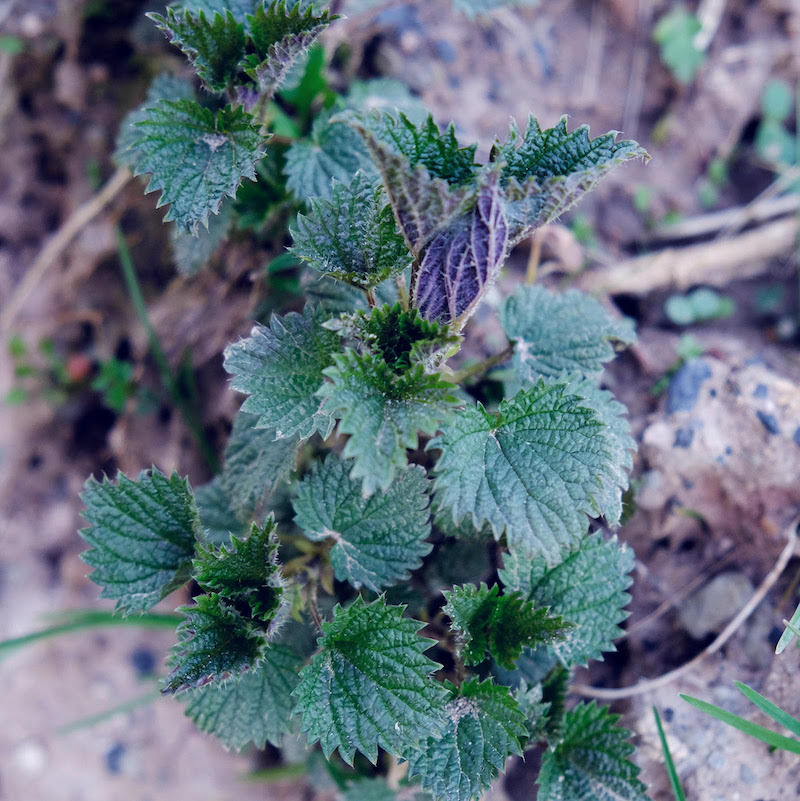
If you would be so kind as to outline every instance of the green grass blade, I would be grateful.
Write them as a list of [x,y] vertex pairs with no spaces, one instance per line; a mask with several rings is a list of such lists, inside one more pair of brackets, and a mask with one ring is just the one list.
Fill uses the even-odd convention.
[[783,726],[794,734],[800,736],[800,721],[764,697],[744,683],[736,681],[735,685],[743,695],[777,723]]
[[798,626],[800,626],[800,604],[799,604],[789,621],[776,646],[775,653],[780,655],[792,641],[798,632]]
[[800,741],[786,737],[759,725],[753,723],[741,717],[702,700],[681,694],[681,698],[702,711],[723,722],[742,731],[746,734],[762,741],[773,747],[800,755]]
[[675,797],[676,801],[686,801],[686,797],[680,782],[669,748],[668,743],[662,725],[659,713],[655,705],[653,711],[661,744],[662,751],[664,756],[665,766],[673,793]]
[[82,718],[59,727],[55,730],[56,734],[62,736],[80,730],[90,728],[99,723],[151,703],[162,697],[159,689],[148,692],[102,712]]
[[10,639],[0,641],[0,659],[15,650],[41,640],[69,633],[98,627],[113,626],[128,626],[165,629],[174,629],[182,618],[173,614],[146,614],[135,617],[120,617],[111,612],[97,610],[78,610],[59,615],[60,622],[48,628]]

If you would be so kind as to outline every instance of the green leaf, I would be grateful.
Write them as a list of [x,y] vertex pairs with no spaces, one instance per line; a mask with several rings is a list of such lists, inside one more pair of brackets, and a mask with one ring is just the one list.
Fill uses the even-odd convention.
[[528,6],[534,6],[538,4],[539,0],[452,0],[453,8],[463,12],[467,17],[472,18],[488,15],[495,9],[507,7]]
[[420,741],[429,736],[437,736],[443,727],[446,692],[429,674],[439,666],[421,653],[433,642],[417,633],[422,624],[402,616],[404,607],[387,606],[383,597],[367,605],[359,596],[347,609],[336,605],[333,622],[323,622],[320,649],[301,672],[299,685],[293,694],[298,700],[296,712],[302,715],[301,729],[308,735],[309,744],[319,741],[327,759],[337,747],[341,757],[351,766],[357,750],[375,764],[380,746],[395,755],[407,757]]
[[521,138],[517,126],[513,122],[506,144],[496,143],[492,150],[491,159],[505,164],[502,175],[507,201],[507,214],[509,225],[509,241],[512,246],[530,234],[534,228],[551,221],[571,207],[584,193],[592,188],[614,167],[633,158],[648,158],[647,153],[632,140],[615,141],[616,132],[607,133],[594,139],[590,139],[588,126],[582,126],[569,133],[564,118],[554,128],[542,130],[534,118],[530,117],[525,133]]
[[174,260],[179,272],[186,276],[193,276],[205,268],[221,244],[227,237],[233,221],[233,209],[231,204],[223,204],[219,214],[210,217],[208,223],[208,229],[201,228],[194,234],[176,225],[172,229],[170,237]]
[[381,777],[376,777],[372,778],[362,778],[349,782],[344,792],[340,797],[340,801],[396,801],[397,797],[395,793],[387,784],[385,779]]
[[85,484],[82,499],[87,508],[81,513],[90,525],[80,533],[92,548],[82,554],[82,559],[94,569],[90,578],[102,587],[101,597],[117,599],[116,609],[124,613],[145,611],[188,581],[196,538],[201,530],[196,504],[187,480],[173,473],[169,478],[155,468],[141,472],[135,481],[118,472],[116,485],[105,476],[101,483],[90,477]]
[[290,231],[294,241],[293,253],[321,272],[360,288],[372,288],[392,276],[401,273],[411,265],[412,258],[402,238],[397,231],[393,214],[382,189],[370,176],[358,172],[349,184],[334,182],[330,200],[311,198],[309,215],[298,214],[296,227]]
[[244,535],[248,527],[248,521],[240,519],[236,512],[232,507],[230,495],[220,486],[220,477],[218,476],[211,481],[195,489],[195,497],[203,531],[203,541],[216,544],[229,544],[231,534]]
[[259,416],[241,411],[235,416],[233,428],[225,450],[224,468],[219,478],[221,488],[228,496],[233,509],[242,517],[251,517],[266,495],[273,490],[278,483],[287,479],[295,467],[298,442],[294,436],[276,440],[274,430],[257,427]]
[[672,758],[667,740],[663,729],[657,707],[653,706],[653,711],[660,742],[664,759],[666,771],[670,782],[670,786],[676,801],[686,801],[686,797],[682,787]]
[[170,7],[178,11],[182,10],[190,12],[196,16],[202,11],[208,18],[212,18],[215,14],[223,14],[229,11],[239,23],[244,23],[246,19],[263,0],[179,0],[170,3]]
[[545,751],[538,779],[538,801],[648,801],[645,785],[637,778],[639,770],[628,758],[635,749],[629,742],[630,732],[616,725],[620,716],[610,714],[607,708],[598,706],[593,702],[580,704],[574,709],[566,713],[563,737],[554,747]]
[[659,19],[653,29],[653,39],[659,45],[661,59],[680,83],[687,84],[691,82],[707,57],[705,52],[697,48],[694,43],[696,36],[702,28],[701,21],[682,4],[677,4]]
[[315,118],[309,138],[294,142],[287,151],[284,169],[287,187],[297,199],[303,202],[312,197],[330,200],[333,190],[333,179],[348,185],[359,169],[368,178],[378,176],[361,137],[345,124],[330,122],[331,112],[323,112]]
[[469,801],[479,798],[481,794],[503,770],[507,757],[522,754],[521,744],[528,738],[526,720],[507,687],[494,685],[490,679],[480,682],[474,677],[463,684],[460,690],[447,682],[451,697],[446,706],[447,726],[441,737],[430,738],[409,759],[409,777],[419,777],[423,788],[432,794],[434,801]]
[[318,16],[310,5],[303,11],[299,2],[288,10],[284,0],[268,4],[259,4],[253,15],[248,17],[248,21],[251,39],[256,52],[245,60],[244,68],[247,75],[255,81],[260,95],[270,98],[284,81],[300,55],[304,53],[331,22],[339,18],[335,15],[331,17],[326,9]]
[[302,314],[291,312],[284,316],[272,315],[269,326],[256,325],[248,338],[229,345],[225,350],[224,367],[234,377],[232,385],[234,389],[250,396],[243,402],[242,410],[259,416],[257,427],[274,430],[278,439],[293,437],[307,439],[317,432],[326,440],[335,425],[332,416],[315,394],[324,381],[323,370],[333,363],[333,356],[340,346],[336,334],[322,327],[320,315],[307,305]]
[[338,434],[350,434],[342,456],[356,460],[351,472],[352,479],[363,479],[363,492],[368,496],[378,489],[385,490],[391,484],[397,471],[403,469],[407,463],[406,448],[416,449],[418,442],[418,432],[433,433],[449,418],[451,408],[459,402],[454,393],[454,386],[426,373],[420,364],[398,374],[394,373],[384,360],[367,353],[360,355],[349,349],[334,356],[334,365],[323,371],[330,380],[321,387],[318,393],[325,401],[324,410],[338,418]]
[[281,604],[284,588],[277,557],[278,543],[274,518],[270,516],[261,527],[253,522],[249,538],[243,539],[232,536],[230,546],[199,545],[193,564],[195,581],[205,590],[217,592],[238,610],[268,625],[272,622]]
[[455,523],[470,513],[476,526],[489,521],[498,540],[505,530],[510,549],[530,558],[540,556],[552,567],[560,562],[565,552],[578,544],[588,528],[587,515],[598,515],[605,482],[616,479],[613,456],[602,433],[605,427],[598,415],[582,405],[580,398],[567,392],[565,385],[540,381],[533,387],[521,390],[513,399],[502,401],[497,414],[489,414],[481,405],[465,407],[444,427],[442,434],[429,442],[427,448],[442,451],[434,471],[438,474],[435,487],[443,506],[451,508]]
[[362,135],[372,158],[379,171],[400,229],[412,254],[419,258],[424,246],[437,231],[444,229],[474,204],[475,192],[472,179],[476,173],[473,165],[475,147],[459,149],[452,126],[442,136],[430,117],[418,127],[402,114],[397,119],[390,114],[378,111],[364,112],[346,111],[333,118],[347,123]]
[[451,619],[451,628],[457,633],[467,666],[480,664],[489,653],[501,667],[511,670],[521,654],[523,646],[533,647],[539,644],[557,641],[570,627],[559,616],[549,614],[547,607],[534,608],[534,604],[525,600],[516,591],[500,596],[498,585],[490,587],[483,583],[479,586],[466,584],[443,593],[447,602],[442,611]]
[[289,647],[273,644],[266,648],[262,662],[253,670],[222,685],[212,685],[190,690],[183,697],[187,700],[185,714],[193,720],[200,730],[219,738],[226,747],[238,751],[250,743],[262,750],[267,742],[279,747],[285,734],[291,730],[291,717],[293,705],[291,694],[298,682],[298,673],[303,662]]
[[560,564],[549,567],[543,558],[528,559],[520,554],[503,554],[504,568],[499,571],[499,576],[507,590],[517,591],[536,606],[549,607],[550,612],[573,624],[562,639],[551,644],[552,651],[566,667],[585,665],[591,660],[601,660],[603,652],[616,650],[613,643],[622,633],[619,624],[628,616],[625,608],[631,597],[626,591],[632,582],[629,574],[635,564],[633,551],[613,538],[605,541],[599,532],[585,538],[576,550],[568,554]]
[[186,616],[177,629],[179,641],[171,650],[168,662],[171,672],[166,679],[161,693],[172,694],[214,683],[224,682],[236,675],[252,670],[262,659],[267,643],[264,631],[255,625],[217,593],[197,596],[194,605],[183,606],[178,609]]
[[514,694],[518,707],[525,717],[530,738],[538,740],[544,736],[549,713],[551,708],[551,703],[543,701],[543,692],[542,683],[531,686],[522,678]]
[[162,190],[158,205],[172,204],[165,220],[174,220],[179,225],[195,233],[201,223],[206,225],[209,213],[218,214],[224,197],[234,197],[243,178],[255,179],[255,163],[264,156],[264,140],[253,118],[240,108],[227,107],[215,113],[190,100],[162,101],[147,111],[147,117],[135,125],[137,133],[131,147],[139,153],[134,169],[135,174],[153,173],[146,191]]
[[314,542],[329,538],[333,541],[330,558],[337,579],[350,582],[357,589],[364,585],[376,592],[409,576],[409,571],[419,568],[422,559],[433,547],[424,540],[430,534],[428,484],[424,470],[417,466],[409,467],[398,474],[385,492],[372,494],[368,499],[362,495],[361,484],[348,476],[349,466],[337,456],[329,455],[324,464],[315,463],[312,473],[300,484],[294,506],[296,513],[295,521]]
[[600,377],[604,363],[615,357],[613,343],[632,344],[635,340],[634,325],[630,319],[613,317],[597,299],[576,290],[556,294],[540,286],[523,286],[507,299],[500,310],[500,320],[506,334],[514,343],[514,367],[522,381],[533,383],[538,377],[557,377],[563,374],[572,374],[584,377]]
[[127,166],[134,169],[141,155],[139,150],[131,146],[139,139],[136,124],[149,119],[148,110],[154,106],[161,100],[195,100],[195,94],[191,83],[185,79],[174,76],[168,73],[162,73],[154,79],[149,88],[144,102],[137,108],[127,114],[120,125],[116,146],[113,158],[117,166]]
[[207,17],[203,11],[193,14],[187,11],[168,8],[166,17],[154,12],[146,14],[167,37],[171,43],[180,49],[189,59],[202,82],[209,91],[220,92],[231,86],[245,53],[246,41],[244,26],[238,22],[230,11],[217,12]]

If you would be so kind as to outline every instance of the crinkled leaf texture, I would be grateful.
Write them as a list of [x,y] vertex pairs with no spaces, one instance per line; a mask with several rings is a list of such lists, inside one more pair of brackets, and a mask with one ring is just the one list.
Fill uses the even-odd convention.
[[284,170],[287,187],[297,199],[304,202],[311,198],[330,199],[333,191],[333,179],[347,185],[359,169],[365,176],[377,179],[378,175],[361,138],[356,131],[344,124],[332,122],[330,112],[324,112],[316,117],[312,126],[310,138],[298,140],[291,145],[286,154]]
[[647,154],[636,142],[629,140],[615,141],[616,132],[607,133],[594,139],[590,139],[588,126],[582,126],[571,132],[567,132],[566,117],[553,128],[542,130],[534,118],[530,116],[525,133],[521,136],[516,124],[512,124],[507,143],[497,144],[492,148],[491,159],[505,164],[502,174],[506,197],[510,244],[515,244],[527,236],[537,227],[553,220],[574,204],[584,193],[592,188],[615,166],[635,158],[648,158]]
[[268,625],[276,614],[283,598],[284,586],[277,559],[278,543],[274,519],[271,515],[262,526],[252,523],[250,534],[245,540],[232,535],[230,544],[225,546],[200,545],[193,563],[195,581],[205,590],[217,592],[240,610],[247,609],[249,615]]
[[320,315],[310,306],[306,306],[302,314],[291,312],[284,316],[272,315],[269,326],[255,325],[250,336],[230,345],[225,349],[224,368],[233,375],[232,388],[250,396],[243,402],[242,410],[259,416],[258,427],[274,430],[276,438],[298,437],[305,440],[317,432],[325,439],[330,435],[334,425],[333,418],[316,394],[324,380],[323,371],[333,363],[333,355],[339,348],[339,340],[336,334],[322,327]]
[[218,477],[222,490],[228,495],[230,504],[240,518],[252,517],[268,493],[279,483],[287,479],[295,467],[298,442],[295,436],[276,439],[274,430],[257,427],[259,416],[241,411],[235,416],[233,428],[225,450],[223,471]]
[[459,689],[448,683],[450,698],[446,706],[447,726],[442,736],[428,739],[409,759],[409,777],[419,777],[423,788],[432,794],[434,801],[471,801],[478,798],[504,768],[508,756],[521,754],[521,744],[528,738],[526,720],[507,687],[494,685],[491,679],[480,682],[476,677],[464,683]]
[[631,319],[613,317],[598,300],[574,289],[563,293],[555,293],[539,286],[522,286],[505,301],[500,311],[500,320],[506,334],[514,343],[514,367],[522,381],[532,382],[540,377],[556,377],[566,374],[588,377],[599,377],[605,363],[614,358],[614,342],[630,345],[635,341],[635,332]]
[[200,730],[219,738],[226,748],[238,751],[250,743],[262,749],[267,741],[279,747],[285,734],[291,730],[292,701],[291,694],[298,682],[298,674],[303,660],[287,646],[271,643],[264,652],[263,659],[255,669],[221,685],[210,685],[188,691],[183,697],[186,701],[185,714],[193,720]]
[[442,506],[451,508],[455,523],[470,513],[476,526],[489,521],[497,540],[505,530],[510,549],[530,558],[541,556],[550,567],[558,564],[569,549],[576,546],[588,529],[587,515],[597,516],[602,511],[598,502],[606,482],[614,482],[618,477],[608,443],[602,435],[605,426],[596,413],[583,406],[580,398],[567,392],[565,385],[541,380],[533,387],[521,390],[513,399],[502,401],[497,414],[489,414],[480,404],[460,410],[427,447],[442,451],[436,466],[436,487]]
[[90,477],[85,484],[82,499],[86,507],[82,514],[90,525],[80,533],[92,548],[82,554],[82,559],[94,569],[90,578],[102,587],[101,597],[117,600],[116,610],[124,613],[145,611],[189,580],[196,538],[201,534],[200,521],[193,494],[187,480],[174,474],[168,478],[155,468],[139,473],[138,480],[132,480],[119,472],[116,485],[104,476],[102,483]]
[[319,741],[327,759],[337,747],[341,757],[351,766],[357,750],[375,764],[379,746],[398,756],[408,756],[421,740],[429,736],[438,736],[444,726],[444,709],[447,693],[429,674],[439,666],[422,654],[432,641],[419,635],[420,622],[403,617],[404,607],[387,605],[382,597],[367,605],[360,596],[347,608],[336,605],[333,621],[323,623],[320,649],[302,671],[300,684],[293,693],[297,700],[297,711],[302,717],[301,730],[306,733],[310,744]]
[[247,17],[253,13],[256,6],[261,4],[263,0],[178,0],[170,4],[170,7],[176,10],[185,10],[197,15],[202,11],[207,17],[211,18],[216,14],[222,14],[228,10],[238,22],[244,23]]
[[402,238],[397,232],[395,220],[382,189],[370,176],[358,172],[348,184],[334,182],[331,200],[311,198],[309,215],[298,214],[296,228],[291,231],[294,242],[292,253],[319,271],[363,289],[374,287],[391,276],[401,273],[411,265],[412,258]]
[[485,583],[478,586],[468,584],[455,587],[443,593],[447,602],[442,611],[451,619],[451,627],[457,634],[466,665],[478,665],[490,654],[496,662],[507,669],[512,669],[524,646],[530,647],[559,640],[569,627],[559,616],[549,614],[547,607],[535,608],[533,603],[524,599],[516,592],[500,595],[498,585],[489,588]]
[[393,373],[383,360],[369,353],[359,354],[348,348],[344,353],[334,354],[334,365],[323,371],[330,380],[317,392],[325,401],[324,410],[338,418],[338,433],[350,435],[343,452],[343,457],[355,459],[350,477],[363,480],[363,491],[367,496],[378,489],[387,490],[397,473],[407,465],[406,448],[416,449],[420,430],[432,435],[449,417],[452,409],[458,402],[452,385],[426,373],[421,365],[415,365],[399,374]]
[[168,664],[171,669],[162,689],[162,694],[172,694],[214,683],[224,682],[236,675],[252,670],[262,659],[267,643],[264,631],[235,609],[233,605],[217,593],[197,596],[194,604],[178,608],[186,617],[177,627],[178,642],[171,650]]
[[569,668],[587,664],[591,660],[602,660],[604,652],[616,650],[613,643],[623,633],[619,625],[629,614],[624,610],[631,597],[626,591],[632,582],[629,575],[634,565],[634,552],[615,537],[605,541],[599,532],[584,538],[578,548],[567,555],[560,564],[549,567],[543,558],[530,559],[513,553],[503,555],[504,566],[499,572],[500,579],[508,590],[517,591],[537,606],[547,606],[553,612],[574,625],[563,637],[549,646],[563,665]]
[[461,327],[494,282],[506,258],[507,252],[507,228],[497,170],[484,172],[478,186],[476,202],[470,211],[455,220],[446,228],[435,233],[421,250],[421,263],[412,283],[412,303],[423,318]]
[[134,168],[135,174],[152,173],[146,192],[161,190],[158,206],[170,204],[170,210],[165,218],[193,232],[202,224],[206,225],[209,214],[217,214],[225,197],[233,197],[244,178],[255,179],[255,163],[265,155],[263,147],[265,141],[253,118],[241,108],[226,107],[215,113],[191,100],[184,99],[176,101],[162,100],[147,110],[145,118],[135,123],[136,134],[132,139],[130,147],[138,153]]
[[221,487],[219,475],[209,482],[195,489],[195,496],[203,533],[202,540],[209,544],[229,544],[231,534],[244,535],[249,527],[249,519],[242,519],[233,507],[229,493]]
[[563,737],[544,753],[538,780],[538,801],[649,801],[644,784],[638,779],[639,769],[628,758],[635,749],[628,741],[632,733],[616,725],[620,715],[611,715],[606,707],[599,707],[593,702],[580,704],[574,709],[566,713]]
[[430,532],[428,482],[424,470],[415,465],[399,472],[385,492],[374,493],[366,499],[363,495],[361,483],[348,476],[350,466],[336,455],[329,455],[324,464],[316,463],[312,472],[300,485],[294,507],[296,512],[295,523],[302,528],[309,538],[316,541],[329,538],[334,542],[329,556],[338,580],[350,582],[356,589],[365,586],[376,592],[409,576],[409,571],[416,569],[432,546],[425,541]]
[[199,77],[210,92],[221,92],[231,85],[238,71],[240,62],[244,56],[247,41],[243,24],[237,20],[230,11],[217,11],[207,16],[204,11],[192,12],[168,7],[166,16],[152,12],[147,15],[168,38],[177,47],[188,57]]

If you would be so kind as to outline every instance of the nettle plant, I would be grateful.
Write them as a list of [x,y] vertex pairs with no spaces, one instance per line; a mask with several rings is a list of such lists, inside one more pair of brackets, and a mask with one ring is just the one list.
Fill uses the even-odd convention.
[[[302,311],[276,315],[227,348],[224,361],[234,389],[246,395],[226,448],[223,469],[211,482],[193,490],[188,480],[153,468],[135,478],[89,479],[83,495],[92,578],[122,614],[142,613],[190,581],[195,597],[182,614],[162,691],[184,700],[187,715],[230,748],[277,746],[291,732],[364,772],[387,754],[408,765],[406,780],[437,801],[466,801],[479,797],[514,754],[541,748],[538,799],[645,799],[626,732],[604,706],[564,703],[572,671],[612,650],[623,618],[634,555],[604,529],[619,522],[634,443],[620,403],[601,386],[603,365],[635,337],[631,322],[610,314],[598,301],[575,291],[557,294],[538,286],[522,286],[498,305],[508,347],[483,362],[452,370],[470,320],[517,243],[565,210],[615,165],[645,154],[635,143],[559,125],[543,131],[534,120],[492,147],[487,163],[476,164],[476,146],[460,147],[452,125],[442,132],[429,116],[418,123],[399,113],[341,108],[325,119],[326,135],[337,153],[355,140],[372,161],[310,200],[292,228],[292,253],[320,274]],[[330,20],[326,12],[240,2],[232,12],[217,13],[213,3],[173,9],[155,20],[190,57],[207,93],[200,98],[152,99],[137,112],[123,152],[137,173],[148,173],[177,224],[191,234],[264,160],[269,132],[262,113],[289,64]],[[346,788],[347,798],[394,798],[381,778]],[[503,383],[486,378],[491,367],[508,362]],[[320,146],[305,147],[309,159],[319,158]]]

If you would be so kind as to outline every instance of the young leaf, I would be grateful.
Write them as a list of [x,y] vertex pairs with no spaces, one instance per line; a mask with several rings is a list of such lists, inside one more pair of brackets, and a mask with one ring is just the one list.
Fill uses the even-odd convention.
[[194,492],[203,532],[202,541],[211,544],[226,544],[230,542],[231,534],[244,535],[249,525],[247,521],[241,520],[236,511],[232,507],[230,495],[221,487],[219,475],[209,482],[199,487]]
[[634,565],[634,555],[631,549],[621,544],[614,538],[605,541],[599,532],[584,538],[576,551],[568,554],[560,564],[550,567],[542,557],[531,560],[519,554],[505,554],[499,576],[508,591],[518,591],[535,605],[549,607],[550,611],[573,624],[562,639],[551,644],[552,650],[566,667],[585,665],[591,660],[602,660],[603,651],[615,651],[614,642],[622,633],[619,625],[628,615],[624,609],[631,597],[625,590],[633,583],[629,575]]
[[243,402],[242,410],[259,416],[257,427],[275,430],[275,436],[279,439],[295,436],[302,440],[310,437],[317,431],[325,440],[335,426],[332,416],[315,394],[324,381],[323,370],[333,363],[333,354],[340,348],[337,334],[322,327],[320,317],[310,306],[306,306],[302,315],[292,312],[282,317],[273,314],[268,327],[258,324],[252,329],[250,337],[229,345],[225,350],[224,367],[233,377],[232,388],[250,396]]
[[211,216],[208,221],[208,229],[200,228],[195,235],[176,225],[172,228],[170,240],[174,259],[177,269],[182,275],[191,276],[196,274],[205,268],[221,244],[227,237],[233,221],[233,209],[231,204],[223,204],[219,214]]
[[179,225],[194,232],[201,223],[205,225],[210,213],[218,214],[224,197],[234,197],[243,178],[255,179],[255,163],[264,156],[264,139],[252,117],[240,108],[227,107],[215,113],[190,100],[162,101],[146,111],[146,118],[135,124],[136,132],[130,147],[139,153],[134,168],[135,174],[153,173],[146,191],[162,190],[158,205],[172,204],[165,220],[174,220]]
[[299,685],[293,694],[298,699],[296,712],[302,715],[301,730],[306,733],[310,744],[319,741],[327,759],[337,747],[341,757],[351,766],[357,750],[375,764],[379,746],[399,756],[408,756],[420,741],[439,734],[444,723],[445,690],[429,676],[438,665],[421,654],[432,642],[417,633],[422,624],[402,616],[404,607],[387,606],[383,597],[367,605],[360,596],[347,608],[336,605],[333,621],[322,624],[321,649],[301,672]]
[[218,547],[200,545],[193,563],[195,581],[205,590],[219,593],[238,610],[268,625],[273,620],[283,598],[284,587],[277,559],[278,542],[275,530],[274,518],[269,516],[262,527],[253,522],[249,538],[243,539],[232,536],[230,545]]
[[559,616],[549,614],[547,607],[534,608],[534,604],[524,600],[517,591],[500,596],[498,585],[489,588],[485,583],[478,586],[466,584],[443,593],[447,602],[442,611],[451,619],[451,628],[458,634],[466,665],[479,665],[489,653],[501,667],[511,670],[521,654],[524,645],[529,647],[558,640],[569,627]]
[[168,8],[166,17],[155,12],[147,15],[168,38],[177,47],[188,57],[201,80],[209,91],[220,92],[231,86],[245,53],[246,41],[244,26],[236,20],[230,11],[220,11],[208,16],[201,10],[196,15],[187,11]]
[[422,787],[430,793],[435,801],[471,801],[478,798],[504,768],[508,756],[521,754],[521,745],[527,738],[528,731],[525,717],[518,707],[507,687],[494,685],[491,678],[481,682],[474,678],[464,683],[460,689],[447,682],[451,697],[445,708],[447,726],[442,736],[428,739],[409,759],[409,777],[420,777]]
[[162,73],[154,79],[149,88],[144,102],[137,108],[127,114],[120,125],[116,146],[113,158],[117,166],[127,166],[134,169],[140,155],[139,151],[131,146],[138,138],[136,124],[148,119],[148,109],[154,106],[161,100],[195,100],[195,94],[191,83],[185,79],[174,76],[168,73]]
[[583,703],[566,713],[563,736],[555,746],[544,753],[538,780],[538,801],[648,801],[645,785],[637,778],[640,769],[627,759],[634,749],[628,741],[631,736],[630,732],[616,725],[620,715],[611,715],[606,707],[598,707],[593,700],[590,704]]
[[453,325],[459,330],[493,283],[507,256],[507,227],[497,171],[492,170],[483,174],[478,185],[476,202],[471,211],[453,221],[449,227],[436,233],[422,249],[421,265],[414,277],[411,290],[412,304],[420,313],[423,318]]
[[168,478],[155,468],[140,473],[135,482],[119,472],[116,485],[105,477],[101,483],[90,477],[85,484],[82,500],[87,507],[82,514],[91,526],[81,531],[81,535],[92,548],[82,555],[82,559],[94,569],[91,579],[102,587],[101,597],[117,599],[116,609],[124,613],[145,611],[189,580],[196,538],[202,530],[195,501],[187,481],[174,474]]
[[542,381],[520,392],[512,399],[501,402],[497,415],[488,413],[481,405],[469,406],[458,413],[427,446],[442,451],[434,471],[438,474],[435,487],[443,505],[451,508],[455,523],[470,513],[477,527],[485,520],[489,522],[497,539],[506,531],[510,549],[528,557],[542,556],[551,567],[560,562],[564,552],[578,544],[588,527],[587,515],[597,515],[600,511],[597,499],[601,494],[605,483],[616,478],[607,441],[600,435],[605,427],[596,414],[582,405],[580,398],[567,392],[564,385]]
[[318,16],[310,5],[303,12],[299,2],[288,10],[285,0],[279,0],[270,4],[258,4],[253,15],[247,18],[251,39],[257,52],[245,59],[245,72],[257,83],[259,95],[271,97],[287,76],[299,56],[309,48],[320,34],[337,16],[330,17],[327,9]]
[[304,202],[313,197],[330,200],[333,189],[333,179],[348,185],[354,174],[360,170],[365,177],[378,179],[378,175],[360,136],[348,126],[330,121],[331,112],[323,112],[315,118],[309,138],[295,141],[287,151],[284,169],[287,187],[299,201]]
[[195,604],[178,608],[186,616],[176,629],[179,640],[170,653],[168,664],[172,669],[165,681],[162,693],[172,694],[214,683],[223,682],[238,674],[252,670],[262,659],[267,643],[264,631],[254,625],[217,593],[197,596]]
[[615,132],[590,139],[588,126],[582,126],[569,133],[564,118],[554,128],[542,130],[534,118],[530,116],[526,131],[522,139],[516,124],[512,124],[507,142],[501,145],[497,142],[492,150],[491,160],[505,163],[502,176],[508,202],[509,242],[511,246],[530,234],[533,229],[556,218],[576,202],[584,193],[592,188],[614,167],[633,158],[648,158],[647,154],[636,142],[629,140],[615,142]]
[[522,381],[533,383],[538,377],[555,377],[566,374],[597,378],[602,371],[604,363],[614,358],[614,342],[630,345],[635,341],[634,325],[628,318],[614,318],[596,298],[575,290],[557,294],[538,286],[523,286],[505,301],[500,311],[501,324],[508,338],[514,342],[514,367]]
[[421,365],[416,365],[397,376],[383,360],[368,353],[360,355],[350,349],[334,356],[334,365],[323,371],[330,380],[320,388],[318,395],[325,399],[324,410],[339,419],[338,434],[350,434],[342,456],[356,460],[351,472],[352,479],[363,478],[363,492],[368,496],[377,489],[386,490],[397,472],[407,465],[406,448],[417,448],[419,430],[431,434],[449,417],[451,408],[459,401],[453,393],[454,387],[433,375],[427,375]]
[[199,729],[219,738],[226,748],[238,751],[251,742],[258,748],[263,749],[267,741],[279,747],[285,734],[291,730],[291,717],[293,705],[291,693],[298,683],[298,674],[302,661],[289,647],[272,643],[265,649],[262,662],[253,670],[222,685],[212,685],[190,690],[183,696],[186,700],[185,714],[195,722]]
[[312,472],[300,485],[294,506],[296,513],[295,522],[314,542],[328,538],[334,541],[330,557],[337,579],[349,582],[358,589],[363,585],[376,592],[409,576],[409,571],[419,567],[422,559],[433,547],[424,540],[430,534],[428,484],[423,468],[411,466],[400,472],[385,492],[372,494],[368,499],[363,496],[361,482],[348,477],[349,466],[337,456],[329,455],[324,464],[316,463]]
[[292,252],[319,271],[360,288],[372,288],[392,276],[402,272],[411,265],[412,258],[402,238],[397,232],[395,220],[382,189],[367,175],[358,172],[348,184],[334,182],[330,200],[311,198],[309,215],[298,214],[296,227],[290,231],[294,241]]
[[228,494],[232,506],[240,517],[251,517],[266,494],[273,490],[278,483],[288,478],[295,466],[298,443],[295,436],[276,440],[274,430],[257,427],[259,416],[241,411],[235,416],[233,428],[225,450],[224,468],[219,477],[220,487]]
[[344,792],[340,797],[340,801],[397,801],[397,797],[394,791],[387,784],[385,779],[381,777],[376,777],[372,778],[360,778],[349,783]]

